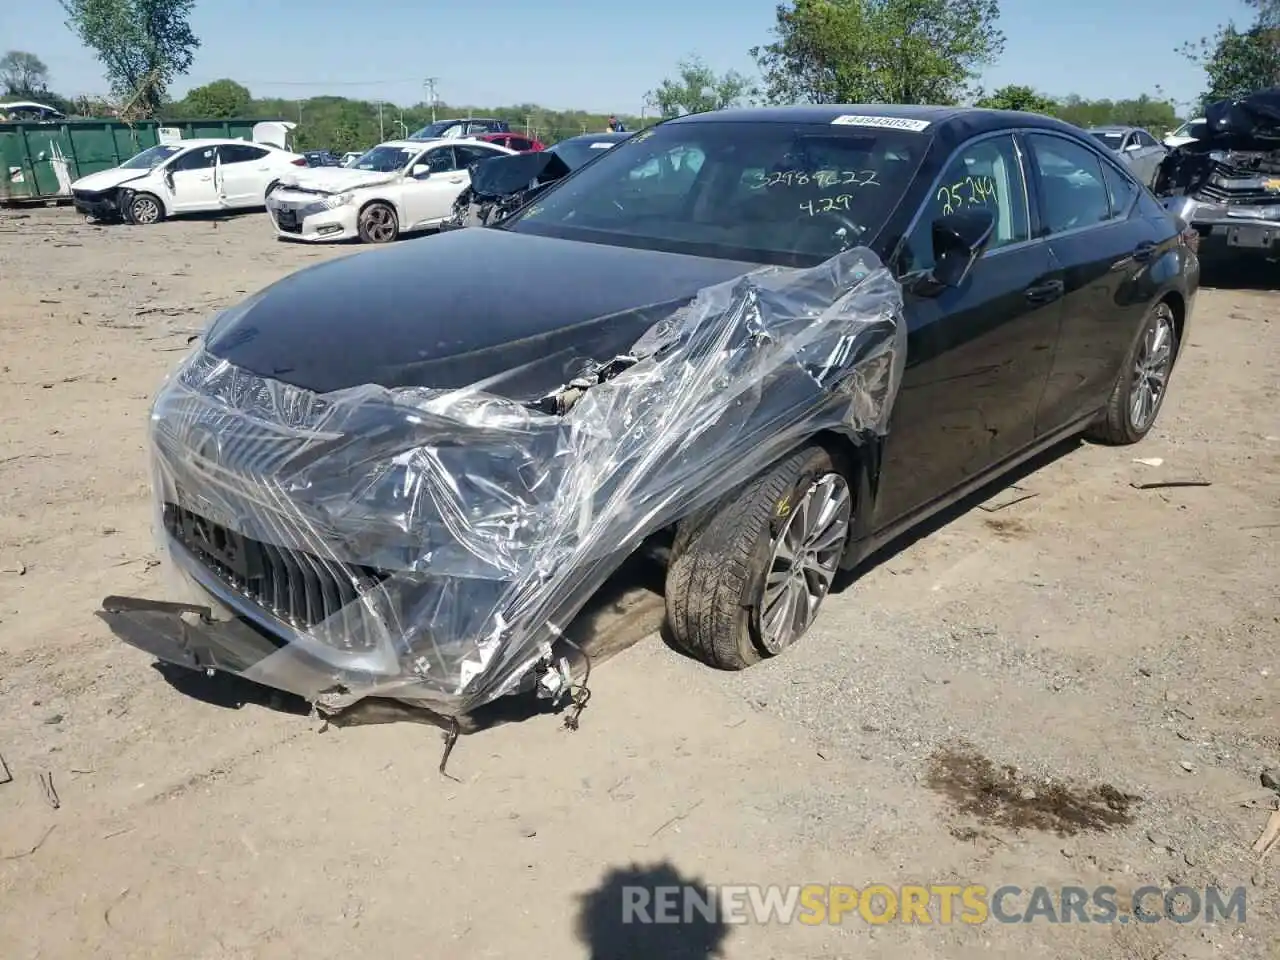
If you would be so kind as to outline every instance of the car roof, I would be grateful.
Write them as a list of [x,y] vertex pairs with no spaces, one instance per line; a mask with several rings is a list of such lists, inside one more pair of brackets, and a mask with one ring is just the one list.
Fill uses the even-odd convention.
[[687,115],[664,122],[670,124],[708,122],[793,123],[832,124],[839,118],[847,116],[887,118],[919,121],[951,134],[969,136],[1011,127],[1038,128],[1079,135],[1079,128],[1058,119],[1035,113],[968,107],[924,105],[850,104],[825,104],[775,107],[736,108]]

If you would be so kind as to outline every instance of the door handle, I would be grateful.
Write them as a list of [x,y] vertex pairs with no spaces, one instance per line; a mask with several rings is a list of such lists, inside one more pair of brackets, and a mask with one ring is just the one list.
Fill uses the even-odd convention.
[[201,182],[208,182],[213,179],[211,175],[209,176],[202,176],[199,178]]
[[1133,259],[1138,262],[1145,262],[1150,260],[1156,251],[1158,245],[1153,241],[1143,241],[1136,246],[1132,253]]
[[1046,303],[1054,301],[1063,295],[1065,288],[1063,281],[1059,280],[1052,280],[1030,286],[1024,291],[1025,298],[1032,303]]
[[455,178],[450,178],[450,183],[462,183],[465,178],[459,177]]

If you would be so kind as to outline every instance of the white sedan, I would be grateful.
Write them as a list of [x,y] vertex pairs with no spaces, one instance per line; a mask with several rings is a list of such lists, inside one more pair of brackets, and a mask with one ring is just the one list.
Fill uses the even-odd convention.
[[485,142],[436,139],[390,141],[373,148],[348,167],[298,170],[269,194],[266,205],[280,237],[315,242],[357,238],[365,243],[388,243],[404,233],[435,228],[451,215],[453,203],[470,182],[469,167],[480,160],[516,153],[509,149]]
[[262,208],[269,189],[290,173],[306,166],[306,158],[271,145],[231,139],[196,139],[152,146],[119,166],[82,177],[71,184],[72,198],[77,210],[98,220],[121,218],[140,225],[154,224],[172,215],[198,212]]

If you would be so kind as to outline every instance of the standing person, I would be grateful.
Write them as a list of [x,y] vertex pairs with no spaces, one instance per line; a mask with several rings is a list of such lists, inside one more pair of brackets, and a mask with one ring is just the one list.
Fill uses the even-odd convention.
[[616,117],[611,115],[608,119],[607,123],[606,132],[613,133],[617,131],[617,121]]

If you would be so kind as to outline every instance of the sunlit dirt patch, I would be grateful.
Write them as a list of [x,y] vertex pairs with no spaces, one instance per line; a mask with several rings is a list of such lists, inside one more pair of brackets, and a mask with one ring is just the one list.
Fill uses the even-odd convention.
[[1143,798],[1124,793],[1107,783],[1086,788],[1026,778],[1010,765],[998,767],[969,744],[959,743],[943,747],[931,756],[925,785],[947,797],[958,812],[976,818],[985,824],[1012,830],[1033,829],[1068,836],[1087,831],[1102,831],[1132,823],[1129,808]]

